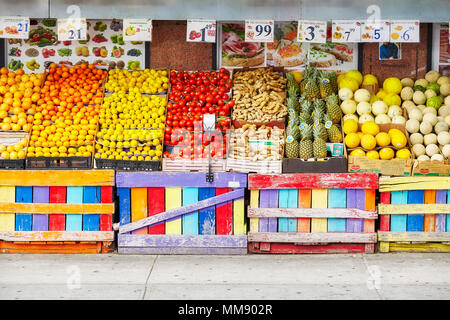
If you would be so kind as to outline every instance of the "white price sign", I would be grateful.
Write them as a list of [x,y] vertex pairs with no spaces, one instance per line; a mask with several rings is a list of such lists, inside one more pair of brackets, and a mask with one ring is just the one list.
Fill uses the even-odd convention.
[[361,21],[345,20],[332,20],[332,42],[339,42],[343,43],[350,42],[361,42]]
[[65,19],[57,19],[57,29],[58,41],[86,40],[87,40],[87,24],[85,18],[69,18]]
[[361,42],[390,42],[390,21],[379,21],[367,22],[362,22],[361,27]]
[[298,42],[303,42],[326,43],[327,31],[327,21],[314,21],[298,20]]
[[245,42],[274,42],[274,31],[273,33],[274,25],[274,20],[245,20]]
[[419,20],[405,20],[401,21],[391,21],[390,36],[390,42],[407,42],[414,43],[420,41],[420,24]]
[[152,19],[123,19],[123,41],[151,41],[152,37]]
[[216,42],[216,20],[187,20],[187,28],[186,41],[189,42],[212,42],[212,43]]
[[28,17],[8,16],[0,17],[0,38],[8,38],[25,39],[29,39],[30,24],[30,20]]

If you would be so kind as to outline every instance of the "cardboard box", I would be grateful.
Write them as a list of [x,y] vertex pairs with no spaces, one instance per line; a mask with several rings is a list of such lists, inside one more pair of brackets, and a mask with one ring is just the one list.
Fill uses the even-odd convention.
[[412,171],[412,176],[450,176],[450,160],[448,159],[443,162],[433,161],[420,161],[414,160]]

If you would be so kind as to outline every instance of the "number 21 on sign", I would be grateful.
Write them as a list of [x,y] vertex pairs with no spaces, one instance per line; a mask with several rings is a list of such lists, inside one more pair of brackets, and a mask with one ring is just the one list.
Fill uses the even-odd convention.
[[273,33],[274,25],[274,20],[245,20],[245,42],[274,42],[274,31]]

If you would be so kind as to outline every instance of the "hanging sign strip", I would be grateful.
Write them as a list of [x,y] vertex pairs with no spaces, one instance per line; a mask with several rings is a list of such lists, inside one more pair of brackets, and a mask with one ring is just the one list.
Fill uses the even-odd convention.
[[152,41],[152,19],[123,19],[123,41]]
[[85,18],[67,18],[63,19],[57,19],[57,29],[58,41],[86,40],[87,40],[87,23]]
[[420,20],[400,20],[398,21],[391,21],[390,34],[390,42],[401,42],[416,43],[420,41]]
[[361,22],[354,20],[332,20],[332,42],[338,42],[342,43],[351,42],[361,42]]
[[200,20],[192,19],[187,21],[187,27],[186,42],[210,42],[212,43],[216,42],[216,20]]
[[327,31],[327,21],[316,21],[298,20],[298,42],[303,42],[326,43]]
[[11,16],[2,16],[0,19],[0,38],[29,39],[30,21],[29,17]]
[[274,42],[274,20],[245,20],[245,42]]
[[361,42],[390,42],[390,22],[386,20],[379,20],[377,21],[370,21],[372,22],[364,21],[361,24]]

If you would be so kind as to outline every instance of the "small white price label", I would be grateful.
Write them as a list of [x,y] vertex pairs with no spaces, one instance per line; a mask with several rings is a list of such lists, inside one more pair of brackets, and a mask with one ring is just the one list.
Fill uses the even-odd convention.
[[274,20],[245,20],[245,42],[274,42],[274,31],[273,33],[274,25]]
[[390,22],[385,20],[380,20],[378,21],[368,22],[366,21],[361,23],[361,42],[390,42]]
[[212,43],[216,42],[216,20],[187,20],[187,28],[186,41],[189,42],[212,42]]
[[30,25],[30,21],[29,17],[9,16],[0,17],[0,38],[9,38],[24,39],[28,39],[29,37]]
[[343,43],[350,42],[361,42],[361,22],[352,20],[332,20],[332,42],[339,42]]
[[420,41],[420,24],[419,20],[404,20],[400,21],[391,21],[390,34],[390,42],[407,42],[414,43]]
[[64,19],[57,19],[57,29],[58,41],[86,40],[87,40],[87,23],[85,18],[68,18]]
[[206,132],[215,130],[216,118],[215,114],[204,114],[203,117],[203,130]]
[[327,29],[327,21],[314,21],[298,20],[298,42],[303,42],[326,43]]
[[123,19],[123,41],[151,41],[152,37],[152,19]]

